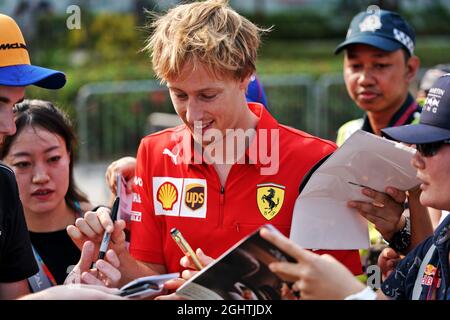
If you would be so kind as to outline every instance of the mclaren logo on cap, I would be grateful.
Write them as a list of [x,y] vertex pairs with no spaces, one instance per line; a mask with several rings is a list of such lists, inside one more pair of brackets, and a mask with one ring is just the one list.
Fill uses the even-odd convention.
[[366,31],[374,32],[379,29],[381,29],[382,25],[379,15],[373,14],[368,16],[359,24],[360,33],[361,32],[368,32]]
[[4,44],[0,44],[0,50],[18,49],[23,49],[27,50],[27,48],[25,44],[23,43],[2,43]]
[[271,183],[261,184],[257,185],[257,202],[258,208],[263,216],[268,220],[270,220],[276,216],[279,212],[282,207],[284,200],[285,191],[285,187],[283,186]]

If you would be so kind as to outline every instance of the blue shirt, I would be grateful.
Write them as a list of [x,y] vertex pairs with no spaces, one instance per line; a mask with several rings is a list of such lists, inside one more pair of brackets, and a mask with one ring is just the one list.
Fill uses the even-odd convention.
[[268,106],[264,88],[262,84],[259,79],[256,77],[252,80],[251,80],[248,86],[246,94],[246,98],[248,102],[255,102],[263,104],[268,110]]
[[450,236],[450,214],[438,227],[434,234],[420,244],[401,261],[394,272],[390,275],[382,285],[381,289],[385,295],[393,299],[400,300],[408,300],[412,299],[412,294],[417,275],[422,261],[431,245],[435,243],[436,249],[424,272],[420,277],[422,278],[422,291],[419,300],[426,300],[431,299],[432,293],[431,287],[436,287],[436,300],[450,300],[449,275],[450,277],[449,262]]

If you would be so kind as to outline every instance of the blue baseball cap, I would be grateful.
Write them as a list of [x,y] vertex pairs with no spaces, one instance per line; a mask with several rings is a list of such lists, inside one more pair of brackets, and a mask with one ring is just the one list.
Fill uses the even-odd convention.
[[409,54],[413,56],[415,45],[415,33],[411,26],[397,13],[385,10],[370,10],[358,13],[351,22],[345,41],[338,45],[335,51],[336,55],[349,45],[354,44],[366,44],[380,49],[386,51],[391,52],[401,48],[406,49]]
[[402,126],[386,128],[381,130],[386,137],[402,142],[413,144],[422,144],[442,141],[450,139],[450,73],[448,73],[438,79],[429,91],[425,102],[422,111],[419,124],[406,125]]
[[0,85],[5,86],[24,87],[22,86],[34,85],[49,89],[58,89],[63,87],[66,82],[66,77],[64,73],[58,71],[37,66],[31,64],[27,48],[22,34],[16,22],[10,17],[6,15],[0,14]]

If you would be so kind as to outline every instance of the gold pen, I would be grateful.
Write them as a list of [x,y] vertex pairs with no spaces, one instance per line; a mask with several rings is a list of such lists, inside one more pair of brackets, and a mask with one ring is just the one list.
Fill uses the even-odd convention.
[[191,247],[185,239],[179,230],[175,228],[172,228],[170,232],[172,237],[184,254],[190,256],[194,264],[198,270],[201,270],[203,267],[199,259]]

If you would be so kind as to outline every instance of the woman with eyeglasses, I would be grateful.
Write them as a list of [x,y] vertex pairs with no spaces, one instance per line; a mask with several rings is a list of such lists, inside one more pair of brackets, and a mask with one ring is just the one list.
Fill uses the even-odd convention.
[[[450,300],[450,215],[439,226],[434,233],[420,244],[404,258],[376,292],[357,281],[349,271],[332,257],[325,255],[320,256],[301,248],[283,236],[262,229],[261,236],[296,258],[297,263],[283,262],[272,263],[269,268],[278,274],[286,281],[294,282],[293,289],[300,291],[301,299],[331,299],[366,300],[381,299],[412,300]],[[389,138],[416,146],[417,151],[410,163],[417,169],[417,176],[421,183],[420,203],[425,206],[443,210],[450,210],[450,74],[446,74],[438,80],[428,94],[419,124],[387,128],[381,131]]]

